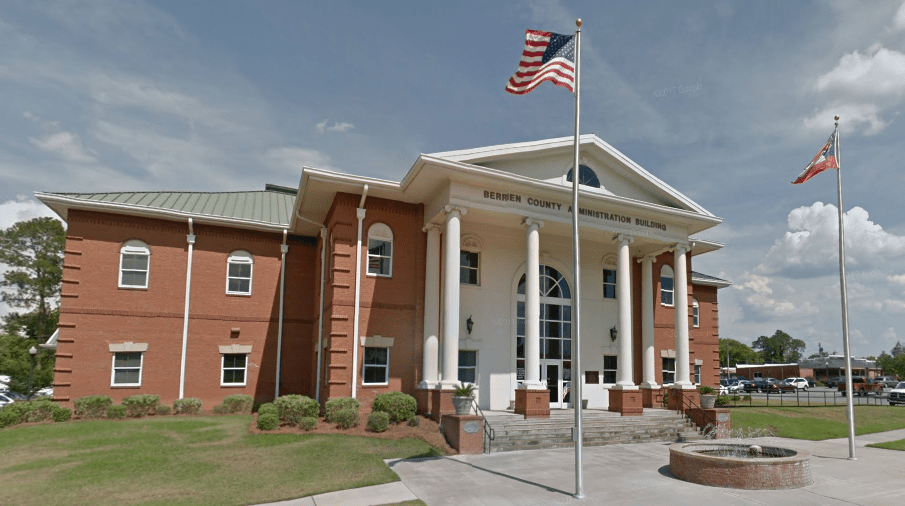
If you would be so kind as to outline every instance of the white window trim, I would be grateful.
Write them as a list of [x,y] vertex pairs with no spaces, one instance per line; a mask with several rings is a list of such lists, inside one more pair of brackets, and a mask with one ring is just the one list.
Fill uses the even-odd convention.
[[[665,385],[671,385],[675,383],[676,379],[675,380],[676,374],[676,359],[673,357],[662,357],[672,361],[672,369],[667,369],[663,367],[663,361],[661,358],[661,366],[662,370],[661,371],[662,379]],[[673,378],[672,381],[667,383],[666,378],[667,373],[671,374]]]
[[[672,268],[668,265],[662,265],[660,273],[660,305],[667,307],[674,307],[675,303],[675,274]],[[664,289],[662,281],[664,278],[668,278],[672,280],[673,288],[669,290]],[[668,304],[663,302],[663,293],[670,293],[671,295],[672,303]],[[664,273],[668,269],[670,275],[664,275]]]
[[[248,353],[228,353],[232,355],[245,355],[245,361],[243,379],[243,383],[228,383],[224,382],[226,369],[225,366],[225,359],[226,353],[221,353],[221,363],[220,386],[223,387],[242,387],[247,385],[248,377],[248,367],[249,357]],[[240,368],[232,367],[229,370],[237,370]]]
[[[151,251],[147,244],[139,240],[128,240],[121,248],[119,257],[118,284],[118,288],[137,289],[147,289],[149,284],[150,274],[150,261]],[[145,270],[145,285],[131,285],[123,284],[123,259],[124,255],[143,255],[147,256],[147,270]],[[139,272],[134,269],[129,269],[130,272]]]
[[701,375],[702,365],[698,364],[693,365],[693,370],[692,374],[693,378],[693,382],[696,386],[701,384]]
[[[143,373],[143,363],[144,351],[112,351],[111,366],[111,380],[110,385],[112,388],[129,387],[139,387],[142,385]],[[138,383],[115,383],[115,374],[117,369],[116,365],[116,353],[139,353],[140,357],[140,363],[138,367],[139,372]],[[133,367],[126,368],[122,367],[118,369],[136,369]]]
[[696,298],[692,298],[692,318],[693,328],[700,328],[700,307],[698,302]]
[[[387,354],[386,357],[386,365],[382,366],[373,364],[365,364],[364,354],[362,354],[362,367],[361,371],[362,385],[374,386],[389,385],[389,372],[391,352],[391,347],[373,346],[373,348],[381,348],[386,349]],[[376,382],[370,383],[365,380],[366,376],[365,371],[365,367],[383,367],[385,372],[384,376],[385,380],[382,382]]]
[[[231,253],[230,254],[227,260],[226,281],[226,294],[233,295],[243,295],[248,296],[252,295],[253,285],[254,258],[251,254],[243,250],[238,250]],[[249,277],[247,278],[249,282],[249,288],[247,292],[239,291],[230,291],[229,287],[230,279],[247,279],[243,277],[230,277],[229,267],[234,264],[239,265],[249,265],[250,267]]]
[[[605,266],[601,271],[603,276],[602,285],[602,295],[604,300],[616,300],[618,293],[618,286],[619,276],[618,271],[615,266]],[[605,271],[612,271],[615,275],[615,281],[612,283],[607,283],[606,280]],[[614,289],[614,296],[611,298],[606,296],[606,286],[612,285]]]
[[[606,355],[605,353],[604,358],[602,365],[602,369],[601,382],[603,384],[615,384],[615,381],[611,383],[606,382],[605,378],[608,371],[612,371],[615,378],[618,373],[618,357],[615,355]],[[617,357],[617,369],[606,369],[606,357],[608,356]]]
[[[395,246],[392,231],[389,226],[383,223],[376,223],[371,225],[368,231],[368,237],[366,261],[366,276],[379,277],[392,277],[393,267],[393,259],[395,251]],[[389,265],[388,273],[384,274],[380,273],[371,273],[369,268],[371,257],[380,259],[388,257]],[[370,253],[371,245],[371,240],[386,242],[390,243],[390,256],[383,256],[373,255]]]

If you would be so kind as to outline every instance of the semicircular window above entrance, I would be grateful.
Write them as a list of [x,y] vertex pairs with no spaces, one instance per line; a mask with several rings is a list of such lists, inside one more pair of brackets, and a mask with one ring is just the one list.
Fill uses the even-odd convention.
[[[585,165],[579,165],[579,184],[585,186],[597,188],[602,187],[595,172],[589,167]],[[572,183],[573,177],[573,169],[570,169],[567,175],[567,181]]]
[[[558,270],[548,266],[539,265],[540,278],[539,283],[541,297],[562,298],[571,299],[571,294],[568,282]],[[520,295],[525,295],[525,285],[526,279],[524,274],[519,281],[517,293]]]

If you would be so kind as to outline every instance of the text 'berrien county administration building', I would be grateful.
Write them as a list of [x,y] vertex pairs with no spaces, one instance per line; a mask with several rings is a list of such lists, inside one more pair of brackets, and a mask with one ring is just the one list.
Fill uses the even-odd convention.
[[[305,167],[297,189],[269,186],[263,191],[221,192],[37,193],[37,197],[68,222],[53,397],[64,404],[86,395],[105,394],[117,400],[139,393],[158,394],[164,404],[183,397],[200,397],[208,410],[233,393],[251,394],[259,403],[293,392],[320,399],[354,396],[367,406],[378,392],[402,391],[416,396],[422,413],[446,410],[453,385],[474,382],[480,408],[498,410],[572,407],[571,384],[580,380],[588,407],[627,411],[660,403],[665,387],[686,388],[719,381],[717,291],[729,282],[692,271],[692,258],[723,246],[694,236],[722,221],[594,135],[581,136],[580,190],[581,286],[581,350],[571,344],[572,253],[571,208],[573,137],[421,155],[400,183]],[[573,358],[580,351],[583,371],[573,371]]]

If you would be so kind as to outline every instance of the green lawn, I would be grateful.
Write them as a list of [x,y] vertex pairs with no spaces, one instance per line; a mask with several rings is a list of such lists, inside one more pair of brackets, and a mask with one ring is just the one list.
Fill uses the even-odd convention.
[[[731,425],[733,429],[746,428],[770,428],[778,437],[812,440],[820,440],[836,438],[844,438],[848,436],[848,424],[845,407],[784,407],[773,406],[767,407],[736,408],[731,410]],[[905,428],[905,409],[892,406],[854,406],[854,414],[856,435],[872,433]]]
[[210,505],[246,504],[282,500],[332,491],[397,481],[398,477],[383,463],[383,459],[440,454],[425,442],[411,439],[394,440],[336,435],[249,434],[250,415],[227,416],[161,417],[119,421],[92,421],[12,427],[0,431],[0,476],[4,477],[0,492],[0,504],[35,505],[173,504]]

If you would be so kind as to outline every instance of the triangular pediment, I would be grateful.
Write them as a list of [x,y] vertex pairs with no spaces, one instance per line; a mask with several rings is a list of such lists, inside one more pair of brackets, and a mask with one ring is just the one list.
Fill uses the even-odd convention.
[[[596,177],[599,187],[581,185],[581,189],[586,192],[611,195],[662,206],[694,212],[709,216],[714,216],[692,200],[654,176],[617,150],[594,135],[583,135],[581,139],[580,166],[584,166],[580,181],[584,181],[586,176]],[[533,142],[512,144],[432,154],[434,157],[496,170],[568,187],[572,186],[569,175],[574,163],[574,141],[572,137]]]

